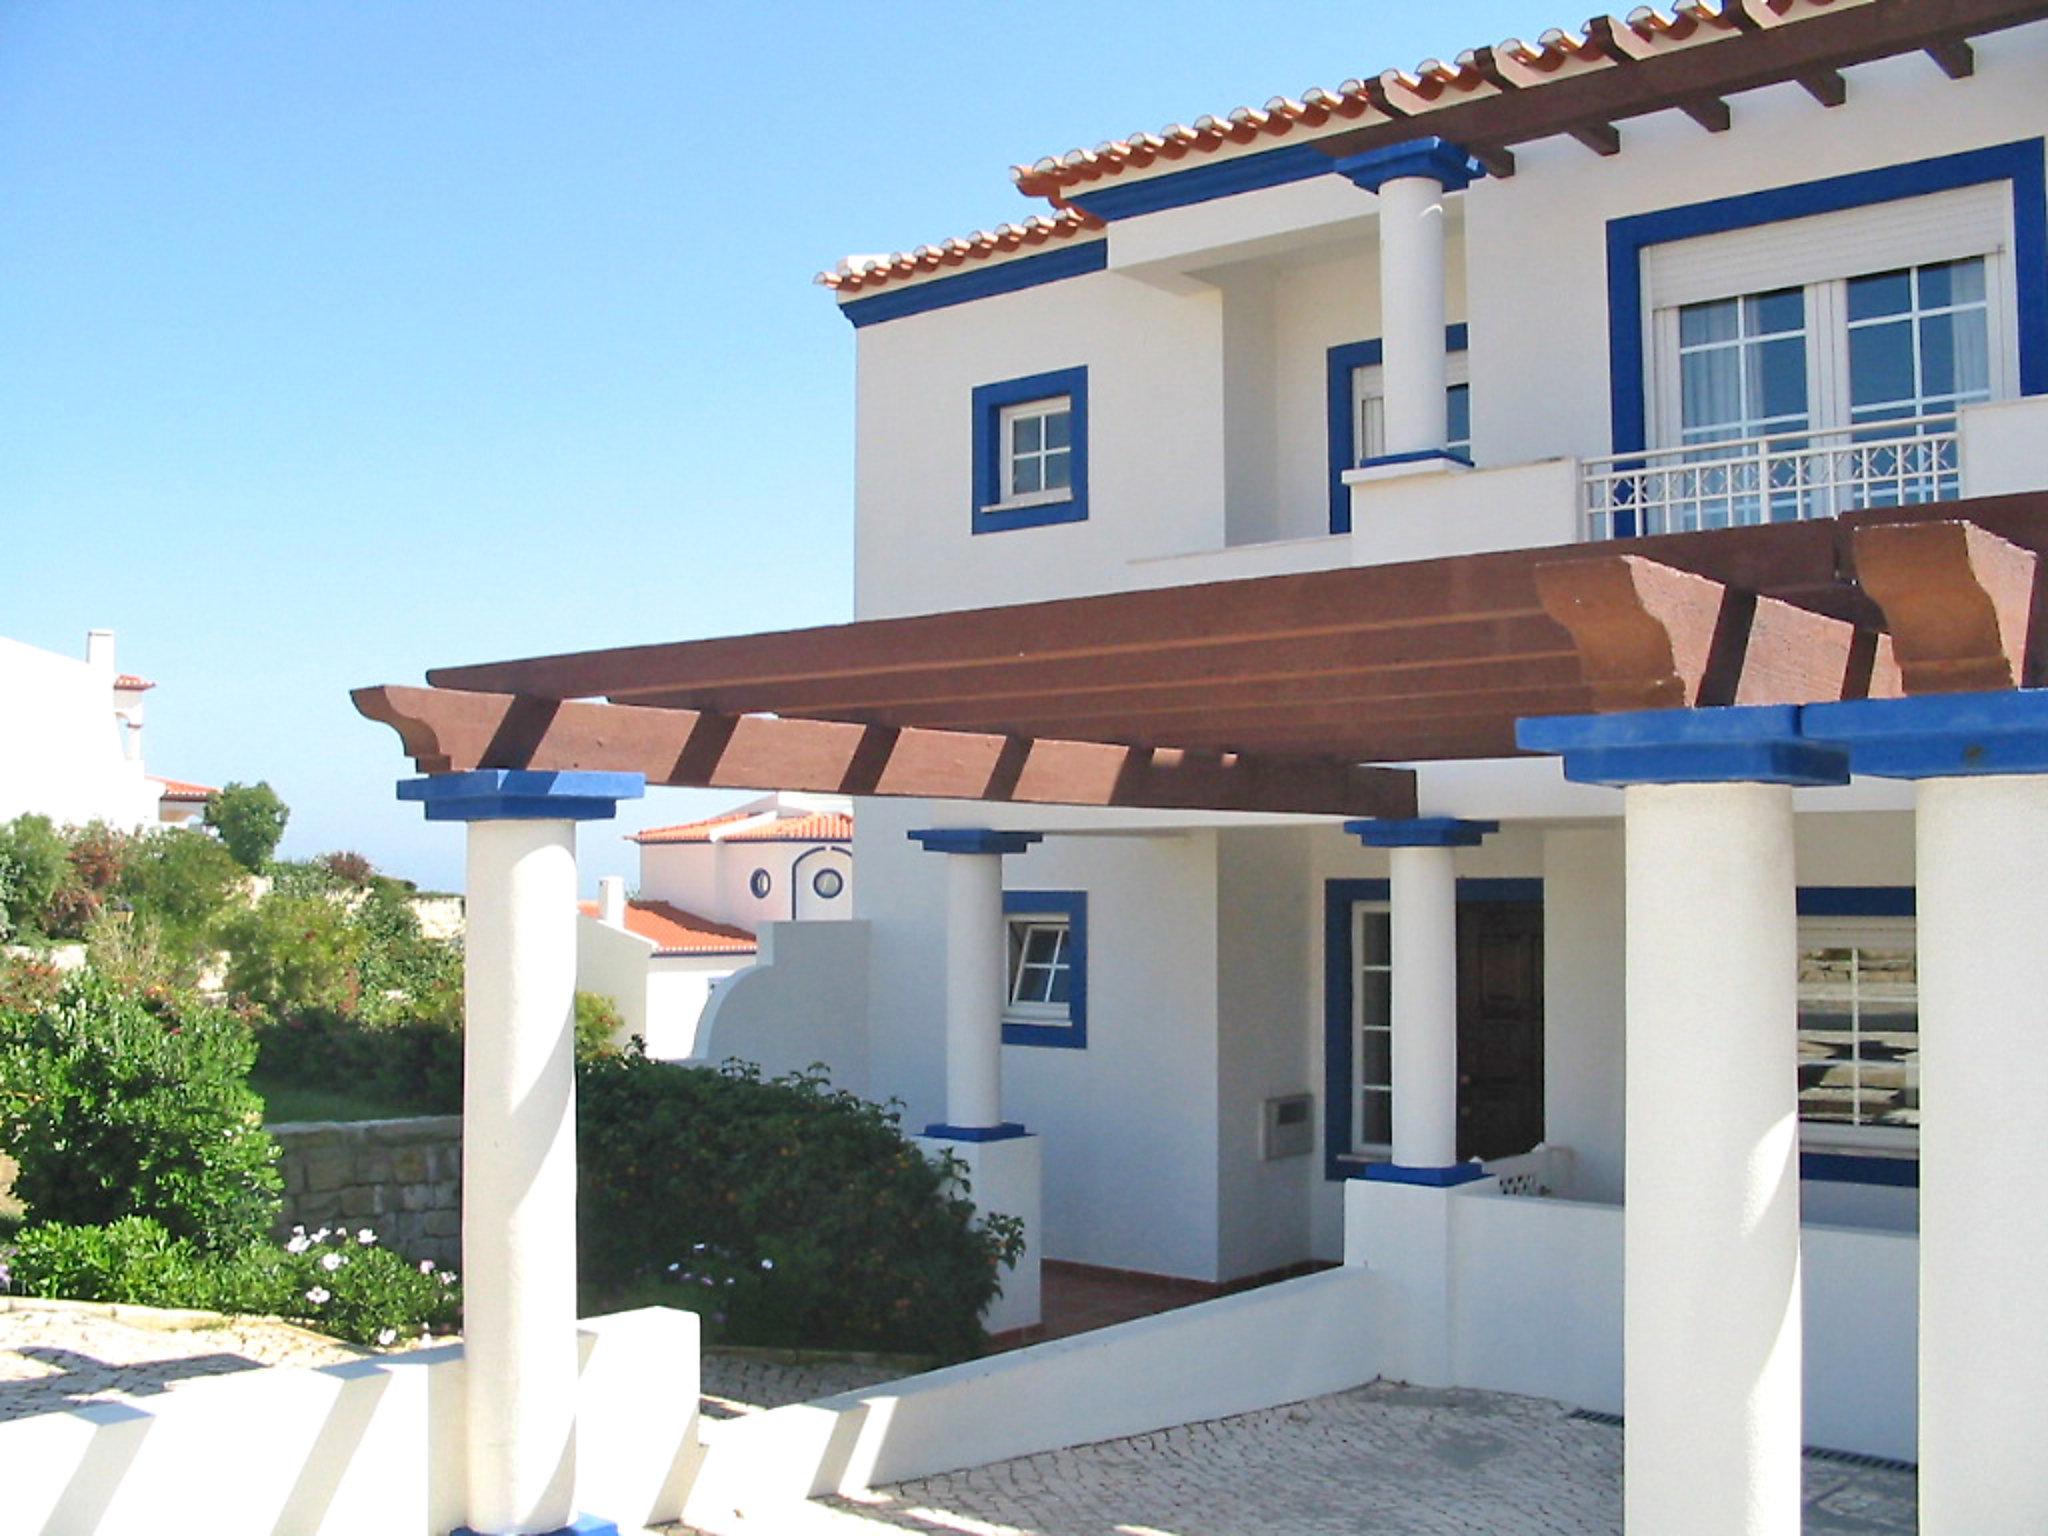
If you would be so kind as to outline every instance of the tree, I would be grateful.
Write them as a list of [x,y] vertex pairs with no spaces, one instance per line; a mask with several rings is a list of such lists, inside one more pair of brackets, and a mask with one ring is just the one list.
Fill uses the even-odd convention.
[[261,873],[280,840],[289,817],[289,810],[265,780],[249,785],[230,783],[207,802],[204,814],[205,824],[216,831],[229,852],[247,870]]

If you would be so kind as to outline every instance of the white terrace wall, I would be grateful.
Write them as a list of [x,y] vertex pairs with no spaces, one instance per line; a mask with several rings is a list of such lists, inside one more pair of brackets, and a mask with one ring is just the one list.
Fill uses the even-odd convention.
[[[274,1367],[187,1383],[140,1406],[105,1404],[0,1423],[5,1529],[28,1536],[123,1536],[142,1531],[204,1531],[213,1536],[441,1536],[465,1516],[463,1364],[460,1347],[441,1347],[312,1370]],[[583,1357],[577,1386],[578,1506],[630,1529],[679,1518],[701,1455],[697,1442],[698,1328],[695,1315],[663,1308],[585,1320],[578,1331]]]

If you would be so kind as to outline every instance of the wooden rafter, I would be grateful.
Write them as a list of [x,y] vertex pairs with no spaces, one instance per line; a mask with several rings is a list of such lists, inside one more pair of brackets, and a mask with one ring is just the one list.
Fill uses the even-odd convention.
[[1934,42],[1924,50],[1950,79],[1959,80],[1971,77],[1975,70],[1975,55],[1971,46],[1965,39],[1958,38]]
[[1818,68],[1798,75],[1797,83],[1823,107],[1833,108],[1843,105],[1847,98],[1847,82],[1840,70],[1832,68]]
[[[1872,0],[1867,4],[1841,7],[1788,24],[1730,33],[1726,40],[1635,56],[1626,67],[1593,69],[1549,81],[1540,88],[1497,92],[1429,112],[1427,131],[1457,143],[1507,147],[1597,123],[1613,124],[1687,103],[1726,98],[1749,90],[1796,81],[1825,101],[1843,70],[1864,62],[1914,52],[1952,51],[1971,38],[2048,16],[2043,0]],[[1417,123],[1381,120],[1312,141],[1319,151],[1340,158],[1414,137]],[[1781,13],[1784,7],[1766,0],[1766,8]]]
[[1073,805],[1388,816],[1415,814],[1413,773],[1303,756],[1283,761],[1171,751],[1158,752],[1087,741],[1030,740],[1000,735],[707,714],[695,711],[552,701],[435,688],[377,687],[356,690],[351,697],[364,717],[392,726],[420,771],[432,774],[492,767],[639,772],[653,784],[724,789],[791,789],[815,792]]

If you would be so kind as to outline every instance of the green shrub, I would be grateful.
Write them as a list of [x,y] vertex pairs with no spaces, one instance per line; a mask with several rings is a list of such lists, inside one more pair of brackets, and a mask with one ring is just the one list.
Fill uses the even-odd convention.
[[213,951],[215,931],[227,913],[243,906],[245,872],[217,839],[186,828],[164,828],[136,839],[115,889],[118,896],[130,903],[139,921],[154,924],[167,953],[182,962],[197,962]]
[[13,876],[6,898],[11,928],[18,934],[54,936],[53,910],[61,893],[76,884],[67,841],[46,816],[26,814],[0,826],[0,856],[12,866]]
[[575,996],[575,1057],[581,1065],[619,1053],[618,1037],[624,1026],[624,1020],[613,1000],[602,994],[578,991]]
[[319,894],[287,894],[275,891],[252,908],[232,915],[220,927],[221,944],[231,952],[226,979],[228,989],[277,1016],[301,1011],[352,1010],[360,993],[357,966],[364,944],[344,905]]
[[462,1017],[463,957],[459,944],[425,937],[404,888],[379,878],[368,885],[355,899],[349,920],[361,943],[358,971],[359,1010],[366,1019],[379,1024],[411,1019],[459,1029]]
[[702,1313],[710,1337],[743,1344],[880,1350],[957,1358],[976,1353],[985,1342],[978,1315],[998,1290],[999,1268],[1021,1251],[1021,1223],[997,1214],[978,1226],[954,1162],[950,1175],[903,1138],[896,1112],[829,1088],[820,1073],[763,1081],[755,1069],[731,1064],[720,1072],[656,1062],[632,1050],[588,1065],[579,1082],[579,1255],[594,1299],[661,1301]]
[[209,1252],[142,1216],[96,1226],[49,1222],[25,1228],[17,1235],[8,1286],[15,1294],[285,1317],[356,1343],[389,1345],[454,1326],[461,1302],[453,1274],[411,1261],[346,1231],[295,1232],[289,1243],[258,1242],[224,1253]]
[[312,1010],[290,1014],[259,1027],[256,1071],[266,1082],[313,1088],[348,1088],[370,1098],[388,1101],[424,1113],[457,1113],[461,1110],[463,1047],[459,1021],[453,1026],[434,1020],[403,1019],[380,1025],[336,1012]]
[[289,810],[266,781],[250,785],[231,782],[208,800],[204,812],[205,824],[216,831],[229,853],[248,871],[261,873],[280,841],[289,818]]
[[242,1246],[268,1232],[278,1207],[277,1146],[261,1127],[261,1102],[247,1084],[256,1046],[248,1026],[227,1011],[169,1000],[151,1006],[87,971],[64,980],[53,1001],[0,1011],[0,1144],[19,1164],[14,1190],[34,1220],[99,1225],[133,1214],[155,1218],[172,1234],[220,1252]]

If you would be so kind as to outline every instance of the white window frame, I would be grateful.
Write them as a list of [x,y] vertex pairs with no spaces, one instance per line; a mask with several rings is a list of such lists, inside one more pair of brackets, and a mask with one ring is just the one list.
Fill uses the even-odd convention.
[[1809,432],[1835,431],[1850,428],[1847,284],[1853,278],[1905,268],[1980,257],[1985,258],[1990,400],[2014,399],[2019,375],[2016,274],[2012,263],[2011,185],[2001,181],[1661,244],[1646,253],[1644,265],[1645,342],[1650,360],[1648,413],[1654,449],[1683,447],[1678,335],[1678,309],[1694,303],[1735,298],[1786,288],[1805,289]]
[[[1065,912],[1005,912],[1006,967],[1003,1022],[1044,1026],[1070,1025],[1072,1021],[1071,1002],[1051,1003],[1019,1000],[1017,996],[1026,966],[1023,957],[1028,952],[1029,934],[1033,929],[1057,929],[1062,936],[1055,969],[1067,972],[1069,995],[1074,984],[1072,919]],[[1009,949],[1015,947],[1018,959],[1011,963]],[[1016,936],[1019,929],[1025,930],[1021,940]]]
[[[1363,1038],[1368,1028],[1364,1019],[1366,989],[1359,982],[1367,969],[1388,975],[1390,998],[1393,972],[1391,938],[1386,963],[1369,965],[1365,962],[1364,923],[1368,915],[1391,917],[1390,901],[1354,901],[1351,911],[1351,1016],[1347,1024],[1351,1032],[1351,1067],[1346,1110],[1349,1133],[1349,1156],[1372,1158],[1391,1154],[1394,1111],[1391,1076],[1392,1012],[1383,1023],[1369,1027],[1376,1033],[1385,1033],[1388,1043],[1388,1076],[1385,1083],[1366,1083]],[[1365,1092],[1384,1093],[1388,1106],[1389,1139],[1383,1142],[1364,1139],[1360,1110]]]
[[[985,510],[1000,511],[1065,502],[1073,500],[1072,469],[1074,460],[1072,429],[1073,402],[1070,396],[1063,394],[999,407],[996,413],[997,461],[1002,499]],[[1015,468],[1017,460],[1012,447],[1014,423],[1030,419],[1051,417],[1065,411],[1070,418],[1068,453],[1070,470],[1068,486],[1021,493],[1015,489]],[[1045,451],[1042,447],[1038,456],[1042,462]]]
[[[1801,955],[1810,948],[1860,946],[1897,948],[1902,939],[1917,948],[1917,924],[1912,917],[1868,917],[1846,918],[1803,917],[1798,920],[1797,945]],[[1918,1127],[1862,1126],[1803,1119],[1798,1120],[1801,1147],[1811,1150],[1867,1152],[1917,1152],[1919,1141]]]
[[[1351,383],[1351,420],[1353,436],[1353,468],[1385,453],[1383,412],[1384,394],[1384,369],[1382,365],[1367,365],[1353,368]],[[1447,354],[1446,388],[1464,387],[1470,389],[1468,354],[1461,350]],[[1471,458],[1470,436],[1445,443],[1447,449]]]

